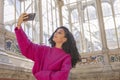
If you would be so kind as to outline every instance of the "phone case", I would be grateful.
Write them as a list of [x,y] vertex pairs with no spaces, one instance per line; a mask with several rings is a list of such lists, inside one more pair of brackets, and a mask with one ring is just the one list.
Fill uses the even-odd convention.
[[30,21],[34,20],[36,13],[29,13],[28,16],[28,18],[23,21]]

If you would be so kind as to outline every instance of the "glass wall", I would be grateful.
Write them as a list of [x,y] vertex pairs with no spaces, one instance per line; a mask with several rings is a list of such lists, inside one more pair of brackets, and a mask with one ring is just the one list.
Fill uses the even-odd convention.
[[[5,28],[9,31],[14,32],[14,29],[16,25],[18,18],[20,15],[21,14],[25,12],[26,13],[30,13],[38,11],[37,10],[36,6],[37,8],[36,2],[37,4],[36,0],[24,0],[26,1],[22,0],[4,0],[4,20]],[[40,28],[35,26],[37,26],[37,21],[38,23],[37,18],[36,16],[36,19],[34,21],[24,22],[26,23],[22,24],[23,28],[28,36],[31,40],[35,40],[34,39],[33,35],[35,34],[39,34],[39,31],[35,28]]]
[[90,0],[85,0],[79,1],[75,0],[77,1],[71,1],[73,2],[69,1],[67,3],[67,0],[65,5],[68,9],[65,11],[69,12],[69,16],[70,15],[68,20],[68,24],[72,30],[71,30],[73,33],[77,43],[77,47],[78,47],[80,53],[89,52],[97,51],[102,49],[102,47],[100,33],[98,22],[98,20],[96,10],[95,2],[94,2]]
[[[35,12],[36,14],[35,20],[33,21],[29,21],[23,24],[22,23],[23,28],[30,39],[35,42],[38,43],[40,42],[40,33],[41,35],[40,29],[42,26],[43,36],[43,43],[49,45],[48,40],[53,31],[59,26],[60,21],[59,10],[58,6],[60,5],[58,1],[61,1],[59,0],[4,0],[4,20],[5,28],[9,31],[14,32],[14,29],[16,25],[19,15],[24,12],[29,13]],[[96,0],[63,0],[62,13],[62,17],[63,25],[67,27],[73,34],[77,43],[77,47],[78,47],[80,53],[89,53],[102,50],[103,47],[101,39],[101,33],[100,28],[99,21],[96,4]],[[119,24],[120,18],[120,8],[119,3],[120,5],[120,0],[101,0],[101,4],[102,10],[103,16],[100,16],[104,18],[103,19],[106,34],[107,44],[108,48],[111,49],[119,48],[120,44],[120,22]],[[42,24],[40,27],[41,20],[39,19],[42,19]],[[43,11],[41,12],[40,13],[40,8]],[[41,2],[41,5],[38,3]],[[42,15],[39,14],[41,13]]]
[[103,16],[104,20],[105,27],[107,42],[108,48],[111,49],[120,48],[120,22],[119,24],[120,18],[120,8],[119,10],[120,6],[119,3],[120,5],[120,0],[108,0],[107,2],[103,2],[101,6],[102,6],[103,15],[104,17]]

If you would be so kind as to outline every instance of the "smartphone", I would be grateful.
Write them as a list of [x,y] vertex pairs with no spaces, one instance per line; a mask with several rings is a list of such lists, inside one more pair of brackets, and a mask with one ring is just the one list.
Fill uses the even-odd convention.
[[35,17],[36,13],[28,13],[28,18],[23,21],[33,21]]

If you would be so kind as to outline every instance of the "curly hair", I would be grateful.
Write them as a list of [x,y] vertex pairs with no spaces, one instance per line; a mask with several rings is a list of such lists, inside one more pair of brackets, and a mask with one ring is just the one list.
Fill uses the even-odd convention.
[[54,34],[57,30],[62,28],[63,29],[65,33],[65,37],[67,38],[67,41],[63,43],[62,48],[66,53],[70,54],[72,59],[71,58],[72,66],[72,67],[76,67],[75,66],[78,61],[81,61],[81,57],[76,46],[76,42],[72,34],[66,27],[62,26],[60,27],[58,27],[49,39],[49,41],[52,47],[56,46],[55,45],[55,41],[54,43],[53,38]]

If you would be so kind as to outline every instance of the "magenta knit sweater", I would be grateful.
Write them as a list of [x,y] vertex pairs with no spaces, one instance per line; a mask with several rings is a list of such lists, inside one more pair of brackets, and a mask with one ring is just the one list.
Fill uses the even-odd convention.
[[32,72],[37,80],[68,80],[68,75],[70,71],[71,67],[72,69],[71,62],[71,56],[65,52],[64,51],[64,50],[58,48],[52,47],[53,48],[44,45],[40,45],[32,43],[27,37],[25,33],[22,29],[22,28],[19,29],[15,28],[16,37],[22,54],[26,57],[32,60],[33,62],[34,60],[34,65],[32,71]]

